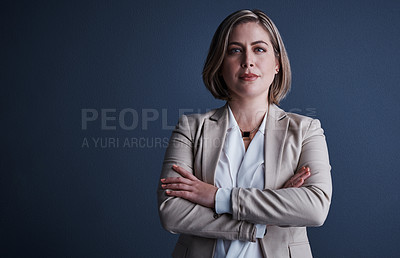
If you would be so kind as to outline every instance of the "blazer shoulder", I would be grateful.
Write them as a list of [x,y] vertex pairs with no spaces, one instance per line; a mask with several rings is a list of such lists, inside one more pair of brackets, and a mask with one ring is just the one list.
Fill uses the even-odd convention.
[[304,123],[308,124],[312,122],[315,119],[307,116],[306,116],[294,113],[286,112],[286,115],[290,120],[293,123],[299,124]]
[[285,112],[285,118],[290,120],[289,121],[289,128],[304,131],[306,131],[318,129],[322,129],[321,126],[319,119],[306,116],[295,113],[287,112]]
[[313,118],[298,114],[285,111],[273,103],[270,107],[270,114],[274,120],[279,121],[283,121],[288,120],[289,124],[289,126],[302,127],[306,127],[311,124],[314,119]]
[[324,130],[322,129],[320,121],[316,118],[306,117],[308,116],[301,115],[294,113],[287,113],[287,119],[289,119],[289,130],[292,134],[296,132],[296,134],[302,135],[302,138],[308,138],[309,136],[316,135],[324,135]]

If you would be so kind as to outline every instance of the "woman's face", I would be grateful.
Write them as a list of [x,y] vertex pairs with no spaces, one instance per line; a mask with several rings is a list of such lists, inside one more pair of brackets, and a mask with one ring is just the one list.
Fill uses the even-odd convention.
[[228,40],[228,45],[223,62],[221,72],[230,94],[232,100],[243,99],[249,99],[261,97],[267,100],[269,88],[273,80],[275,75],[279,70],[279,61],[275,56],[268,32],[260,25],[254,22],[239,24],[234,27]]

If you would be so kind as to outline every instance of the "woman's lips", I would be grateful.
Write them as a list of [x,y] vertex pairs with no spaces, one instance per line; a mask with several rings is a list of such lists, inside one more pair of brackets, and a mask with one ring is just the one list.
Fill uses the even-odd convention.
[[238,77],[242,80],[247,81],[252,81],[256,80],[259,76],[255,74],[251,73],[246,73],[241,75]]

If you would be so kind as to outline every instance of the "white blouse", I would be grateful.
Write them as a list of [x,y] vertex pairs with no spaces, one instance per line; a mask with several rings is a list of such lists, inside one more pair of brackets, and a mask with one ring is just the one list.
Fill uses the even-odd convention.
[[[227,213],[232,213],[231,192],[234,187],[264,189],[264,138],[266,115],[264,118],[256,134],[252,140],[246,152],[240,129],[229,106],[229,124],[226,134],[226,138],[216,170],[215,175],[215,184],[219,189],[216,194],[215,209],[218,214]],[[214,255],[214,258],[240,258],[253,257],[251,258],[263,257],[261,248],[258,241],[254,242],[249,242],[236,240],[232,241],[219,239],[218,238]],[[261,238],[264,236],[266,225],[256,225],[257,229],[256,237]]]

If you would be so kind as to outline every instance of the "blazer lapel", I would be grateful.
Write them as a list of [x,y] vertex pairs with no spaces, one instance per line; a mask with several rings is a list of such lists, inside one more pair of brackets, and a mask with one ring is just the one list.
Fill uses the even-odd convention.
[[279,174],[281,164],[283,148],[287,133],[289,123],[289,119],[286,117],[286,113],[281,109],[273,104],[269,106],[265,130],[265,189],[275,189],[279,186],[276,185]]
[[214,177],[216,168],[225,139],[228,123],[228,108],[226,103],[226,105],[216,110],[216,112],[210,117],[205,119],[204,126],[203,138],[202,163],[202,169],[203,171],[202,176],[202,180],[207,183],[214,184]]

